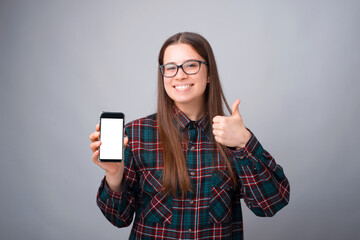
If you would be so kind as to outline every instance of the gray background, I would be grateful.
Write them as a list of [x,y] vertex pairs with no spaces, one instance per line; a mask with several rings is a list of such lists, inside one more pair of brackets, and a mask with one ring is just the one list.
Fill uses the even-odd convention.
[[241,98],[240,111],[246,124],[256,135],[264,146],[284,169],[291,185],[291,199],[289,205],[272,218],[257,218],[244,206],[245,239],[359,239],[359,149],[360,51],[360,1],[133,1],[2,1],[0,3],[0,105],[1,109],[0,213],[0,239],[126,239],[131,228],[116,229],[103,217],[95,202],[96,192],[104,172],[91,162],[88,135],[93,131],[101,110],[124,111],[128,121],[153,113],[156,105],[156,92],[157,54],[165,38],[180,31],[198,31],[209,40],[215,53],[224,90],[230,104],[237,98]]

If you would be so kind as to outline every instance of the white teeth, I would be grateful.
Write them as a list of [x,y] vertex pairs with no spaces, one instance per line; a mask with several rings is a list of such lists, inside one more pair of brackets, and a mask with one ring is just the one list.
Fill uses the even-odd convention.
[[180,89],[184,89],[190,87],[190,85],[182,85],[180,86],[175,86],[175,88]]

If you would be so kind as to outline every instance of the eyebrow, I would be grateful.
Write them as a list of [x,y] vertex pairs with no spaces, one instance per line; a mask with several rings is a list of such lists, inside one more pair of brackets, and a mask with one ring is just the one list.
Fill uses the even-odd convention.
[[[189,61],[202,61],[204,60],[194,59],[188,59],[184,61],[183,60],[182,64]],[[173,64],[178,65],[174,62],[166,62],[168,63],[163,63],[163,65],[169,64]]]

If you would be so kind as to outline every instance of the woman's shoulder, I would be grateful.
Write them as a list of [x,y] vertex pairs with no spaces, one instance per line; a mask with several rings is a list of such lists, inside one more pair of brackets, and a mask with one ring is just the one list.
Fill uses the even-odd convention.
[[142,126],[147,127],[145,126],[152,127],[157,127],[157,124],[156,113],[149,115],[148,116],[137,119],[130,122],[125,125],[125,129],[137,127]]

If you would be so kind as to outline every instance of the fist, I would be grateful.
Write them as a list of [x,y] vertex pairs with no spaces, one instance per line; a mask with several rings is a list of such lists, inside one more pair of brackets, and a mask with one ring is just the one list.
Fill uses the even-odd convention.
[[232,106],[232,117],[218,116],[213,117],[213,132],[216,141],[223,145],[230,147],[243,148],[251,137],[251,133],[246,128],[242,120],[238,107],[240,100],[236,100]]

